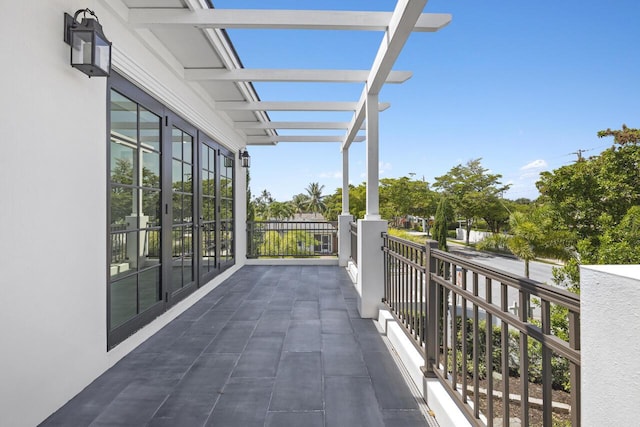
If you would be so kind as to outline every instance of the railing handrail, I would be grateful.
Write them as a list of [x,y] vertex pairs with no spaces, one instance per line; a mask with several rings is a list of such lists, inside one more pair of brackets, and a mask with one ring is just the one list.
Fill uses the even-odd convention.
[[[509,378],[515,362],[516,376],[525,377],[518,389],[521,395],[520,405],[521,417],[527,420],[533,407],[529,400],[530,366],[539,366],[541,378],[532,381],[540,381],[543,396],[542,415],[545,425],[552,425],[552,381],[559,381],[552,373],[552,359],[559,357],[566,361],[567,380],[570,387],[571,413],[573,425],[580,425],[580,296],[569,291],[497,269],[436,248],[436,242],[428,241],[424,245],[383,233],[384,273],[384,301],[419,351],[424,352],[426,373],[437,377],[473,424],[484,425],[480,420],[478,371],[480,363],[486,364],[487,386],[487,406],[483,412],[488,425],[493,425],[493,372],[500,372],[503,378]],[[567,341],[553,334],[551,322],[551,308],[554,304],[567,310]],[[509,418],[509,381],[502,381],[502,416],[505,420]],[[535,320],[531,318],[532,297],[541,311],[541,317]],[[516,358],[512,361],[512,334],[516,334],[518,345]],[[495,328],[499,328],[499,339],[494,343]],[[527,346],[529,341],[538,343],[539,348]],[[521,306],[508,307],[514,299]],[[485,333],[485,342],[479,339],[479,332]],[[495,357],[492,348],[500,351],[501,356]],[[486,326],[478,327],[486,319]]]
[[[336,221],[319,220],[267,220],[247,221],[247,258],[266,257],[310,257],[332,255],[337,255],[337,243],[332,240],[337,239],[338,225]],[[307,233],[313,235],[331,236],[331,242],[325,242],[320,239],[310,243],[306,238],[296,244],[294,249],[291,245],[292,241],[278,241],[266,240],[269,232],[275,232],[287,237],[287,233]],[[316,250],[316,246],[320,246],[320,250]],[[323,248],[326,243],[327,249]]]
[[495,268],[459,257],[448,252],[436,249],[430,250],[435,257],[445,262],[449,262],[458,266],[481,273],[507,285],[545,299],[552,303],[563,305],[575,312],[580,313],[580,296],[565,289],[564,289],[523,277],[517,276],[503,270]]

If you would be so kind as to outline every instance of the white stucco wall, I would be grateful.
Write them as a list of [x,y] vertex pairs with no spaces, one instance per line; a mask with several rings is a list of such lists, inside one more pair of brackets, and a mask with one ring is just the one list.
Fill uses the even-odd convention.
[[96,11],[107,35],[115,44],[114,64],[131,77],[145,82],[147,90],[181,114],[209,133],[236,152],[242,141],[208,106],[205,100],[195,93],[127,31],[118,17],[100,1],[49,0],[34,2],[12,1],[2,3],[3,18],[0,27],[0,52],[4,53],[0,73],[0,129],[2,153],[0,159],[0,426],[35,426],[72,397],[101,373],[244,263],[243,223],[245,208],[244,173],[239,173],[237,205],[239,238],[237,267],[227,272],[110,352],[106,352],[106,79],[90,78],[69,66],[69,48],[62,40],[63,13],[87,7]]
[[[470,243],[476,243],[491,235],[493,233],[481,231],[471,230],[469,240]],[[462,240],[466,241],[466,229],[462,228],[456,228],[456,240]]]
[[640,329],[640,316],[638,309],[640,302],[640,265],[625,265],[623,266],[582,266],[581,271],[581,326],[582,426],[627,425],[631,422],[635,423],[638,417],[638,403],[640,399],[640,365],[637,358],[640,353],[640,341],[638,333]]

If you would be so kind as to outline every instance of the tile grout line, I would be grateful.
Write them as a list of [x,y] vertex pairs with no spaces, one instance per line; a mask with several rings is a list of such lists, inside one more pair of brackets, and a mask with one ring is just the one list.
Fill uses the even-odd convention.
[[[388,338],[384,335],[380,334],[381,338],[398,369],[401,375],[411,392],[417,404],[420,411],[427,422],[428,427],[440,427],[436,419],[431,415],[431,411],[428,405],[422,396],[419,390],[411,378],[405,366]],[[376,328],[380,331],[381,329],[377,321],[374,321]]]

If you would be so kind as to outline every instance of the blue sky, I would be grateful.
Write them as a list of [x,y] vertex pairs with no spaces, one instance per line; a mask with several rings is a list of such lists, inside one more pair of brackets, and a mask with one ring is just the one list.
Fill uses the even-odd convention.
[[[411,174],[432,184],[435,178],[448,172],[453,166],[481,157],[483,166],[513,185],[506,198],[537,198],[535,184],[540,172],[575,162],[577,150],[586,150],[584,156],[596,155],[611,145],[611,139],[597,139],[598,129],[619,129],[623,123],[640,128],[640,1],[544,0],[533,2],[510,0],[430,0],[424,13],[452,13],[452,22],[437,33],[413,33],[393,69],[413,71],[413,77],[402,85],[385,85],[379,99],[392,107],[380,114],[380,177],[402,177]],[[375,32],[355,32],[230,30],[229,35],[246,68],[316,68],[369,69],[383,34]],[[310,182],[320,182],[328,195],[341,186],[342,157],[337,143],[282,143],[267,147],[251,146],[251,188],[254,196],[266,188],[278,201],[288,200],[295,194],[303,192]],[[314,84],[255,83],[259,95],[263,101],[330,100],[357,101],[363,85],[347,84]],[[316,8],[343,10],[392,10],[396,2],[389,0],[303,2],[299,1],[215,0],[216,8],[274,8],[283,9]],[[356,185],[364,181],[365,163],[364,143],[354,143],[350,151],[350,182]],[[270,112],[271,120],[350,120],[350,114],[336,113],[308,116],[302,113]],[[283,135],[301,132],[281,130]]]

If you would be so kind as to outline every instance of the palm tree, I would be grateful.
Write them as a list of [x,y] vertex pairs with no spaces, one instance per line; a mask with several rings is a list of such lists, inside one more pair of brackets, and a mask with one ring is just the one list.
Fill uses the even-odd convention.
[[300,214],[304,212],[306,207],[307,207],[308,201],[308,196],[303,194],[296,194],[298,195],[294,195],[291,201],[291,205],[292,205],[296,213]]
[[547,209],[543,207],[538,207],[527,213],[515,212],[510,215],[509,222],[511,229],[511,235],[495,234],[479,242],[478,249],[490,248],[505,249],[525,262],[525,277],[529,278],[529,265],[531,260],[541,257],[551,258],[566,261],[572,258],[574,254],[572,247],[572,235],[569,231],[554,229],[554,223]]
[[292,206],[288,203],[273,201],[269,206],[269,218],[277,220],[283,220],[289,218],[293,216],[293,210]]
[[326,210],[326,206],[323,200],[324,196],[322,195],[322,191],[325,186],[313,181],[305,190],[306,190],[308,194],[307,205],[308,210],[314,213],[314,216],[318,212],[323,212]]

